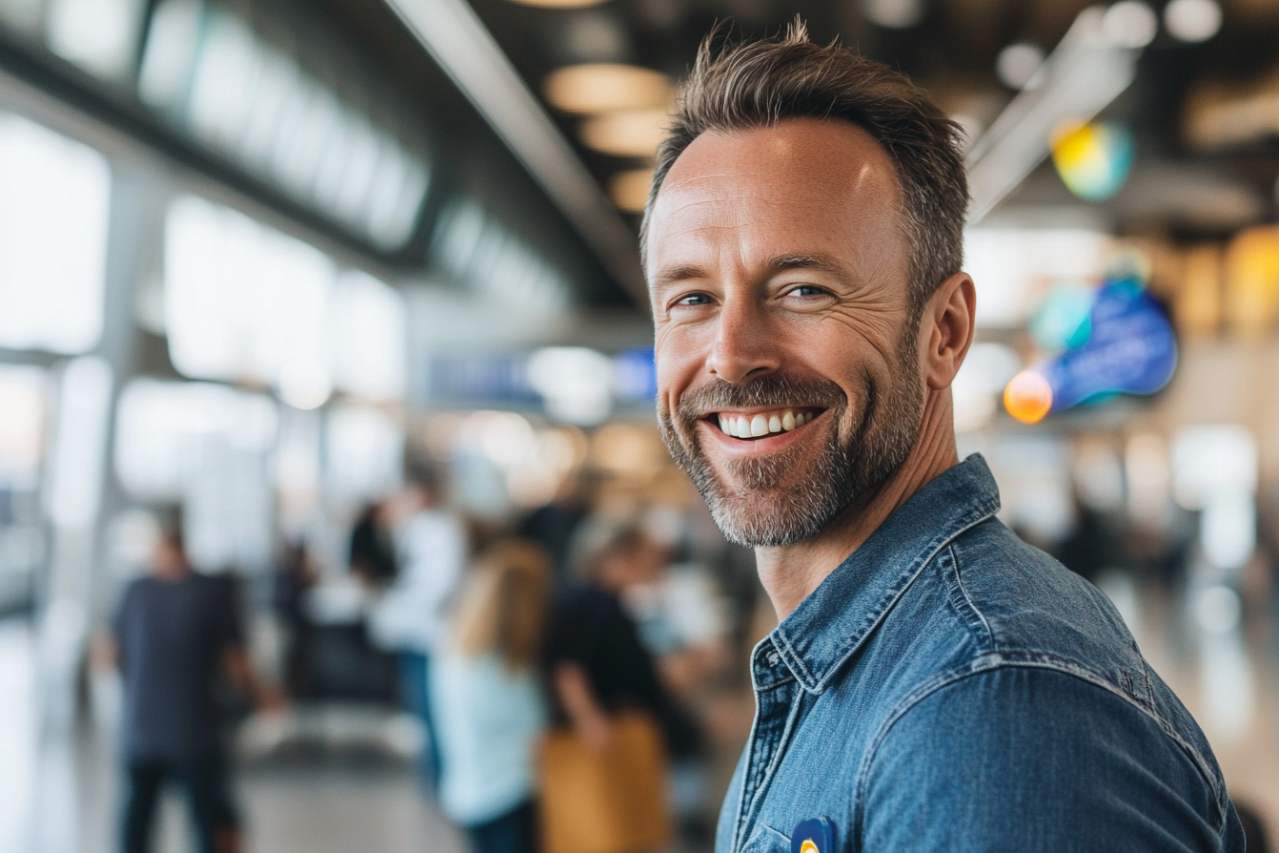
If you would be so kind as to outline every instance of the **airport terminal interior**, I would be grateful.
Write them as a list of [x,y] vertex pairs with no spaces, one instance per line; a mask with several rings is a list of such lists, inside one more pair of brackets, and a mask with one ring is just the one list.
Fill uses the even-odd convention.
[[[1279,350],[1279,5],[1271,0],[272,0],[0,0],[0,852],[103,853],[119,850],[125,793],[126,686],[116,663],[130,617],[124,593],[176,549],[229,603],[249,692],[218,692],[228,782],[246,850],[258,853],[451,853],[471,848],[433,780],[431,727],[406,685],[416,647],[394,605],[415,599],[413,563],[425,548],[456,548],[456,577],[439,593],[441,633],[485,553],[535,563],[547,577],[546,601],[581,579],[584,532],[629,530],[629,562],[614,590],[690,743],[659,772],[667,830],[652,849],[710,851],[716,812],[753,719],[749,650],[778,623],[748,550],[725,542],[689,479],[670,461],[656,425],[653,327],[637,242],[657,147],[703,37],[722,42],[777,34],[802,18],[816,43],[839,42],[911,76],[963,128],[972,199],[964,255],[978,295],[976,340],[952,388],[959,454],[983,453],[1001,486],[1003,522],[1108,594],[1149,660],[1205,729],[1236,804],[1279,833]],[[199,849],[181,785],[159,793],[155,849],[175,853]]]

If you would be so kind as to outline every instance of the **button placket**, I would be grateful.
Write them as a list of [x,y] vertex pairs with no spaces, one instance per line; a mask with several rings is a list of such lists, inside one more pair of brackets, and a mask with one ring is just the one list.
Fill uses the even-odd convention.
[[749,746],[749,758],[743,775],[742,792],[733,849],[740,851],[755,810],[755,799],[768,780],[768,772],[783,741],[797,691],[797,684],[784,664],[778,651],[771,646],[759,649],[752,668],[757,705],[756,717]]

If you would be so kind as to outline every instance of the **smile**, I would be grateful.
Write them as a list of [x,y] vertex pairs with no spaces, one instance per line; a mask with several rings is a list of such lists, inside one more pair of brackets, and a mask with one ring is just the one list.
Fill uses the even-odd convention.
[[724,412],[711,414],[706,420],[717,425],[724,434],[741,439],[753,439],[793,430],[808,423],[822,410],[787,408],[769,411],[745,414],[740,414]]

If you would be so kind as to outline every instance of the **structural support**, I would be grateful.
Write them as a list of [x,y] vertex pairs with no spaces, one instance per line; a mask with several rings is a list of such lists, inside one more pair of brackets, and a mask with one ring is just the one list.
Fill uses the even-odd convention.
[[635,237],[568,143],[465,0],[385,0],[523,164],[597,254],[604,266],[642,307],[648,305]]
[[1038,73],[1038,84],[1015,97],[981,137],[976,140],[967,157],[971,200],[969,224],[978,222],[1023,181],[1049,154],[1052,132],[1064,121],[1090,121],[1132,84],[1142,48],[1117,43],[1105,30],[1103,7],[1090,7],[1079,14],[1072,26]]

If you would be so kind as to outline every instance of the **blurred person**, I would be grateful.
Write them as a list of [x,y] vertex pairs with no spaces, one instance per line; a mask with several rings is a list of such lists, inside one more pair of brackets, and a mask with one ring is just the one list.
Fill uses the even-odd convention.
[[655,661],[642,642],[637,625],[622,604],[619,594],[634,584],[651,582],[660,573],[665,551],[633,520],[597,516],[587,521],[579,531],[573,550],[573,566],[581,582],[562,591],[555,604],[546,650],[546,662],[558,721],[569,723],[587,743],[603,750],[611,740],[610,715],[627,709],[650,712],[662,730],[669,752],[675,757],[692,757],[701,749],[701,734],[695,722],[679,709],[660,678]]
[[585,471],[577,471],[566,476],[560,484],[553,499],[548,503],[533,509],[520,519],[516,529],[518,535],[533,540],[543,547],[550,557],[557,581],[563,581],[568,577],[573,537],[581,523],[589,516],[593,505],[594,473]]
[[756,548],[758,572],[781,622],[755,649],[750,662],[757,703],[755,723],[722,809],[717,841],[720,853],[760,849],[906,851],[1242,851],[1244,834],[1207,740],[1186,709],[1146,663],[1112,604],[1090,584],[1017,538],[997,519],[998,489],[982,457],[957,458],[950,387],[974,337],[975,287],[961,268],[967,191],[960,130],[926,94],[898,73],[837,46],[815,46],[800,23],[776,38],[740,43],[704,42],[658,154],[641,245],[654,317],[658,420],[671,455],[689,473],[728,539]]
[[390,514],[396,519],[395,532],[399,572],[374,605],[369,617],[369,633],[376,646],[395,652],[399,661],[401,698],[405,706],[421,723],[426,737],[418,766],[422,777],[432,788],[438,784],[440,772],[437,741],[432,721],[430,695],[430,664],[449,604],[461,578],[467,557],[467,535],[462,521],[444,506],[440,473],[433,467],[419,464],[410,470],[407,485]]
[[279,695],[258,679],[247,654],[239,609],[230,583],[196,573],[188,563],[179,526],[175,522],[161,531],[150,566],[150,574],[129,584],[108,637],[99,645],[99,663],[115,663],[121,671],[124,686],[123,749],[129,786],[121,825],[123,853],[143,853],[152,849],[154,816],[159,792],[166,782],[177,781],[186,791],[201,853],[233,853],[241,849],[240,823],[229,786],[230,756],[215,687],[223,677],[267,710],[280,707]]
[[349,539],[348,561],[351,571],[361,582],[373,587],[382,587],[392,582],[398,573],[399,568],[394,537],[394,510],[390,501],[384,500],[366,505],[357,517]]
[[320,581],[321,572],[309,547],[304,542],[288,543],[276,569],[273,586],[273,606],[286,632],[283,668],[285,688],[291,697],[296,698],[309,694],[314,626],[304,607],[306,594]]
[[444,813],[466,830],[475,853],[533,853],[537,850],[534,800],[536,788],[535,750],[547,720],[538,667],[546,625],[552,574],[547,554],[533,542],[515,539],[498,542],[483,555],[465,581],[447,634],[433,662],[431,698],[441,761],[440,800]]

